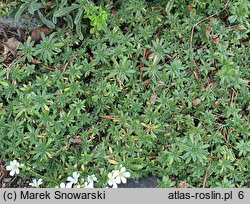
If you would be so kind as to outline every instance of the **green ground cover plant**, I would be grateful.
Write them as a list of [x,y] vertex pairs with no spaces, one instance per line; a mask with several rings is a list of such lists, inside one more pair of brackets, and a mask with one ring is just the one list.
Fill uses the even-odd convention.
[[[158,187],[177,187],[184,182],[190,187],[250,187],[249,169],[250,165],[249,81],[250,75],[249,56],[249,1],[245,0],[184,0],[154,1],[136,0],[71,1],[67,0],[45,1],[32,1],[22,0],[15,15],[17,19],[24,15],[37,15],[41,24],[53,28],[54,32],[48,36],[42,35],[42,40],[37,44],[29,38],[18,47],[18,57],[9,65],[0,64],[0,144],[1,156],[9,166],[7,170],[24,178],[36,178],[30,186],[37,187],[66,187],[65,181],[71,183],[70,187],[91,187],[90,183],[95,182],[94,187],[116,186],[117,183],[126,182],[126,178],[136,179],[151,174],[158,176]],[[85,179],[78,183],[79,175]],[[20,172],[15,171],[20,168]]]

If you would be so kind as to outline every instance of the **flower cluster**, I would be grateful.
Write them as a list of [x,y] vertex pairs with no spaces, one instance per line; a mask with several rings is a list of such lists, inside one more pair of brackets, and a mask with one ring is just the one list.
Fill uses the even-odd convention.
[[70,175],[67,179],[67,182],[65,183],[60,183],[60,185],[55,187],[56,188],[87,188],[94,188],[94,182],[97,182],[97,179],[95,175],[94,174],[86,177],[88,178],[85,181],[84,178],[83,178],[79,180],[80,174],[77,172],[73,172],[72,177]]
[[[88,175],[86,179],[83,178],[79,179],[80,175],[78,172],[74,172],[73,171],[72,176],[67,177],[66,183],[62,182],[57,186],[54,188],[94,188],[94,182],[98,182],[96,177],[94,174],[90,175]],[[124,185],[127,181],[127,178],[130,178],[130,173],[126,171],[126,168],[121,165],[120,166],[115,168],[113,171],[108,173],[108,178],[107,182],[108,186],[106,187],[118,188],[118,184],[124,183]],[[25,165],[19,163],[15,160],[14,160],[10,162],[10,163],[6,168],[9,172],[10,170],[10,175],[13,176],[20,173],[19,167],[20,168],[21,168]],[[40,179],[33,179],[31,183],[28,184],[33,187],[38,188],[43,184],[41,177]]]
[[110,187],[114,188],[118,188],[118,186],[117,184],[125,183],[124,184],[127,182],[127,178],[131,177],[129,172],[126,172],[126,168],[121,165],[120,166],[118,170],[113,170],[113,171],[108,173],[108,180],[107,182]]

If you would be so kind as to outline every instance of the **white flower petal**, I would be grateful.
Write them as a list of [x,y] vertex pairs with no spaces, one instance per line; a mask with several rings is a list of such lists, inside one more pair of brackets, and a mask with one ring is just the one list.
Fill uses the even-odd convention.
[[13,166],[10,165],[6,166],[6,170],[10,171],[11,169],[12,171],[12,167]]
[[117,170],[113,170],[112,173],[113,173],[113,177],[115,177],[119,175],[119,171]]
[[94,188],[93,184],[95,183],[91,182],[88,182],[90,183],[85,182],[84,185],[85,188]]
[[10,172],[10,176],[14,176],[15,172],[15,170],[11,170]]
[[68,176],[67,181],[72,182],[74,182],[74,178],[70,177],[69,178]]
[[42,183],[42,179],[39,179],[37,183],[39,184],[37,185],[41,185]]
[[78,179],[78,177],[81,175],[79,173],[75,172],[73,172],[73,178]]
[[17,167],[16,172],[17,175],[18,173],[19,175],[20,171]]
[[122,173],[126,171],[126,169],[127,168],[123,167],[120,169],[120,173],[121,171]]
[[118,188],[118,185],[115,183],[114,182],[112,188]]
[[65,186],[66,188],[65,183],[61,182],[63,183],[60,183],[60,188],[65,188]]
[[121,177],[121,182],[125,184],[126,182],[127,184],[127,179],[125,177]]
[[92,182],[97,181],[97,179],[95,175],[93,174],[89,176],[88,175],[87,180],[88,182]]
[[131,172],[124,172],[123,175],[124,177],[129,178],[131,176],[130,173]]
[[110,171],[108,174],[108,178],[112,178],[113,176],[113,175]]
[[66,184],[66,188],[72,188],[72,183],[70,182]]
[[118,176],[114,179],[115,183],[120,184],[121,182],[121,178],[122,177]]

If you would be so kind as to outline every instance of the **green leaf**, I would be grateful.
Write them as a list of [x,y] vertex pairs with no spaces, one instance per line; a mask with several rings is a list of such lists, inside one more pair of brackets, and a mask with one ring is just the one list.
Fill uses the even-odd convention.
[[81,20],[83,12],[83,9],[79,9],[79,10],[74,21],[74,22],[76,26],[76,31],[81,41],[83,38],[83,36],[81,26]]
[[0,76],[2,76],[6,73],[5,72],[4,70],[0,70]]
[[44,7],[43,6],[41,3],[32,2],[29,7],[28,10],[33,16],[34,12]]
[[2,86],[7,87],[8,85],[8,83],[4,81],[0,81],[0,83]]
[[169,15],[171,10],[173,7],[173,0],[170,0],[167,4],[165,8],[165,10],[167,14],[168,15]]
[[59,8],[56,12],[55,10],[54,17],[60,17],[64,16],[74,10],[78,8],[78,5],[74,5],[74,6],[65,7],[63,8]]
[[60,8],[61,7],[62,7],[66,5],[68,0],[61,0]]
[[230,16],[229,15],[228,19],[230,23],[234,23],[236,20],[236,16],[232,16],[234,15]]
[[29,3],[26,3],[22,4],[15,15],[15,20],[14,18],[15,22],[21,21],[20,20],[21,16],[24,11],[29,7]]
[[142,165],[138,165],[134,164],[136,165],[131,165],[131,169],[137,171],[135,170],[140,170],[144,168],[144,166]]
[[52,29],[56,28],[55,27],[55,24],[51,21],[45,18],[41,12],[39,11],[38,10],[38,14],[41,21],[48,27]]
[[65,18],[66,18],[66,22],[67,22],[69,28],[73,29],[74,25],[73,23],[73,19],[71,15],[67,14]]

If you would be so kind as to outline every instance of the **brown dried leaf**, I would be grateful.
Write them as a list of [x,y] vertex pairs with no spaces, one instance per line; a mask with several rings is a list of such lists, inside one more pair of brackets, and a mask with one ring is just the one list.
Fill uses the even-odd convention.
[[32,59],[31,64],[40,64],[41,62],[33,58]]
[[25,40],[26,42],[26,35],[24,30],[20,28],[17,29],[18,39],[23,43]]
[[53,30],[47,27],[39,27],[31,31],[31,39],[34,41],[40,41],[41,39],[41,33],[44,33],[45,36],[49,35],[52,31]]
[[214,106],[217,108],[219,105],[219,101],[217,99],[214,103]]
[[42,65],[42,67],[47,69],[51,71],[57,70],[54,68],[46,65]]
[[236,24],[235,29],[240,30],[246,30],[246,27],[243,25],[237,25]]
[[192,103],[193,106],[196,106],[202,101],[198,98],[197,98],[193,100]]
[[152,160],[154,160],[158,157],[155,155],[151,155],[147,157],[149,158],[147,159]]
[[94,59],[93,55],[91,54],[89,54],[89,57],[90,61],[93,61]]
[[211,161],[212,159],[216,159],[216,156],[212,155],[208,155],[207,158],[208,161]]
[[143,68],[144,67],[144,63],[143,62],[139,62],[141,63],[137,66],[140,68]]
[[217,44],[219,43],[219,36],[217,35],[212,35],[211,38],[214,43]]
[[225,9],[228,9],[230,7],[230,3],[228,1],[224,6]]
[[70,143],[73,144],[81,144],[82,142],[82,137],[80,136],[75,136],[72,138],[70,138]]
[[157,60],[158,56],[157,58],[157,54],[153,59],[153,64],[155,64]]
[[99,117],[101,118],[113,120],[117,120],[120,118],[118,116],[106,115],[100,115]]
[[199,73],[196,68],[194,71],[193,69],[193,73],[196,79],[200,78],[199,77]]
[[178,184],[178,188],[188,188],[188,183],[186,181],[182,181]]
[[206,37],[209,39],[210,37],[210,25],[208,25],[205,30]]
[[20,42],[15,38],[11,37],[13,38],[9,38],[6,43],[5,41],[3,44],[4,45],[4,49],[3,56],[7,56],[9,52],[14,56],[16,56],[17,49]]
[[0,175],[3,175],[6,171],[6,170],[3,164],[1,162],[0,165]]
[[150,84],[151,83],[151,79],[146,79],[146,80],[142,82],[142,85],[146,86]]
[[214,17],[210,17],[210,21],[209,24],[211,25],[214,20]]
[[151,104],[155,104],[156,98],[157,98],[157,94],[154,92],[153,92],[150,98],[150,102]]
[[117,11],[116,8],[113,7],[111,10],[112,14],[116,14]]
[[145,58],[148,59],[149,57],[153,52],[151,49],[149,50],[145,53]]
[[188,4],[188,9],[190,13],[195,13],[196,11],[191,4],[189,6]]

